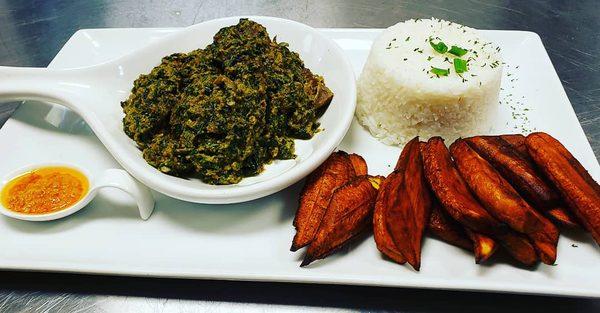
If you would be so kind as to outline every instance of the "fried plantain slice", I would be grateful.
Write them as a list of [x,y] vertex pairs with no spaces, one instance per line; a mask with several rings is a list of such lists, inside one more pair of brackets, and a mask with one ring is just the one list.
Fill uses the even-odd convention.
[[553,221],[558,224],[570,228],[582,228],[581,224],[572,214],[567,211],[567,209],[561,206],[558,206],[553,208],[547,209],[545,212],[548,217]]
[[397,201],[398,190],[398,186],[402,184],[403,176],[397,172],[392,172],[388,177],[383,180],[380,186],[376,199],[373,220],[373,227],[374,237],[378,250],[383,254],[395,262],[401,264],[406,263],[406,260],[395,244],[388,230],[386,219],[388,209]]
[[342,151],[337,151],[332,154],[323,164],[307,177],[304,187],[300,195],[299,206],[294,219],[293,224],[296,229],[296,233],[290,250],[295,251],[309,244],[314,238],[335,189],[345,184],[355,176],[355,172],[348,154]]
[[568,163],[578,172],[580,177],[585,181],[598,193],[600,193],[600,186],[591,176],[587,171],[583,165],[570,153],[562,143],[550,135],[543,132],[531,133],[526,139],[526,144],[529,152],[531,153],[531,150],[529,140],[529,136],[535,137],[542,138],[567,160]]
[[530,161],[532,161],[530,157],[529,156],[525,142],[526,137],[524,135],[520,134],[504,134],[506,135],[502,135],[498,136],[508,144],[523,157]]
[[526,143],[529,153],[537,165],[560,192],[568,206],[585,228],[590,232],[597,243],[600,244],[600,187],[598,184],[585,169],[562,144],[551,136],[545,133],[533,133],[527,136]]
[[533,205],[542,209],[551,208],[560,203],[560,197],[557,191],[547,184],[536,171],[533,164],[527,160],[516,150],[508,143],[500,137],[496,136],[477,136],[464,139],[478,154],[489,162],[505,179],[509,181],[522,196]]
[[[406,145],[405,147],[401,152],[396,164],[394,168],[394,171],[404,172],[409,161],[408,154],[411,150],[406,149]],[[423,142],[419,142],[419,149],[421,149],[425,143]]]
[[525,235],[530,239],[541,257],[542,262],[553,265],[556,258],[556,247],[559,235],[558,229],[552,223],[531,207],[501,175],[463,139],[457,139],[450,147],[450,151],[459,172],[473,193],[490,213],[499,220],[507,224],[516,231]]
[[368,167],[366,162],[362,156],[352,153],[354,154],[349,154],[348,156],[351,162],[356,175],[357,176],[367,175],[368,173]]
[[440,205],[436,199],[433,199],[431,211],[427,231],[432,235],[450,244],[470,251],[474,251],[474,244],[463,227],[455,221],[450,218],[440,207]]
[[306,266],[315,260],[324,258],[338,249],[372,225],[372,219],[377,191],[371,177],[365,175],[356,177],[352,181],[341,187],[335,190],[314,240],[309,246],[305,258],[300,266]]
[[[483,234],[477,233],[465,228],[448,216],[441,207],[441,205],[435,196],[432,196],[432,207],[428,229],[439,238],[451,244],[471,250],[474,254],[476,263],[479,264],[488,260],[495,252],[498,246],[495,240]],[[424,147],[425,143],[421,141],[421,150]]]
[[448,243],[465,249],[473,252],[475,256],[475,260],[477,264],[487,261],[495,252],[498,246],[495,240],[485,235],[473,232],[463,227],[447,215],[440,206],[439,202],[433,196],[432,206],[428,228],[429,233],[442,240]]
[[516,259],[526,265],[534,264],[537,260],[536,252],[528,241],[509,230],[485,210],[470,192],[466,184],[454,166],[449,153],[441,137],[432,137],[422,149],[423,160],[426,178],[434,193],[445,211],[456,221],[469,230],[490,236],[498,241]]
[[[430,217],[428,226],[428,230],[431,234],[448,243],[474,252],[476,259],[476,263],[482,262],[488,259],[495,251],[497,246],[494,240],[486,236],[475,233],[463,227],[444,212],[439,201],[432,192],[432,203]],[[420,142],[421,152],[425,145],[425,142]]]
[[394,186],[397,192],[388,193],[389,199],[383,199],[385,204],[389,206],[386,213],[386,224],[389,232],[397,248],[411,266],[418,271],[420,267],[422,238],[428,223],[431,205],[431,195],[425,180],[420,149],[419,137],[415,137],[405,145],[400,159],[406,158],[406,160],[399,160],[406,166],[402,166],[395,172],[403,178],[397,180],[398,185]]
[[443,208],[451,217],[462,225],[477,232],[485,234],[493,234],[498,232],[501,227],[500,223],[487,212],[472,195],[467,186],[455,167],[451,159],[450,154],[441,137],[432,137],[422,149],[425,174],[430,186]]
[[[546,182],[542,175],[538,171],[526,150],[525,140],[525,136],[521,135],[502,135],[500,136],[477,136],[464,139],[478,154],[492,164],[494,167],[529,203],[548,217],[559,224],[570,227],[577,227],[577,222],[562,206],[562,201],[559,193],[552,185]],[[515,143],[511,144],[503,138],[507,138]],[[522,149],[525,149],[524,153],[527,153],[527,157],[523,156]]]
[[504,232],[506,233],[497,234],[495,238],[499,241],[508,253],[515,259],[521,263],[527,266],[532,266],[538,263],[539,257],[534,246],[531,243],[526,237],[520,234],[513,232]]
[[495,240],[483,234],[474,232],[466,228],[465,231],[468,236],[473,243],[472,251],[474,252],[476,265],[482,263],[486,261],[494,254],[498,247],[498,246]]

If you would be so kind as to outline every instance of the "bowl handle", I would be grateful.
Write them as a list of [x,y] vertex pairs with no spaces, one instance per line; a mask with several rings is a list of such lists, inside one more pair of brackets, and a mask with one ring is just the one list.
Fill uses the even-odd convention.
[[98,189],[106,187],[111,187],[119,189],[129,194],[136,202],[139,210],[140,216],[143,220],[147,220],[153,212],[155,204],[155,201],[150,189],[135,179],[125,171],[121,169],[106,169],[94,183],[93,189],[91,193],[95,193]]
[[12,67],[0,66],[0,102],[27,100],[35,100],[60,104],[78,113],[82,112],[78,99],[83,94],[90,91],[91,83],[86,83],[85,79],[91,72],[89,68],[67,69],[31,68],[23,67]]

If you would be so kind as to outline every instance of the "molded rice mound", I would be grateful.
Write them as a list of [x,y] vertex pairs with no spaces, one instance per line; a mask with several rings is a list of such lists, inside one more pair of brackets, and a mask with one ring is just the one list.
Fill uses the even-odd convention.
[[[384,31],[374,43],[363,71],[358,81],[358,99],[356,115],[360,123],[382,142],[391,145],[403,145],[416,135],[425,138],[440,136],[450,141],[459,137],[490,132],[492,125],[492,118],[497,112],[499,91],[502,73],[502,61],[499,48],[482,38],[477,30],[458,24],[436,19],[411,20],[394,25]],[[450,50],[453,45],[469,50],[460,58],[468,62],[468,70],[463,73],[456,73],[453,63],[454,58],[459,57],[448,52],[439,54],[431,45],[430,41],[434,43],[444,42]],[[430,71],[433,67],[450,71],[447,76],[437,75]]]

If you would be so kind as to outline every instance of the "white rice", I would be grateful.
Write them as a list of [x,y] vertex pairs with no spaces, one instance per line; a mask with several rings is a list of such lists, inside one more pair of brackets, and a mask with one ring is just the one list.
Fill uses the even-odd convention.
[[[391,145],[402,145],[415,136],[419,135],[424,139],[434,136],[441,136],[451,142],[458,137],[485,133],[489,131],[492,125],[491,120],[496,113],[502,70],[502,61],[499,48],[484,39],[477,30],[468,27],[438,19],[425,19],[423,20],[411,20],[397,24],[384,31],[374,43],[363,71],[358,80],[358,99],[356,115],[358,119],[374,136],[384,143]],[[468,71],[458,76],[452,63],[455,56],[449,53],[440,54],[433,49],[429,42],[430,38],[435,44],[441,40],[450,49],[453,45],[470,50],[461,58],[468,61]],[[431,71],[432,67],[451,70],[448,76],[436,76]]]

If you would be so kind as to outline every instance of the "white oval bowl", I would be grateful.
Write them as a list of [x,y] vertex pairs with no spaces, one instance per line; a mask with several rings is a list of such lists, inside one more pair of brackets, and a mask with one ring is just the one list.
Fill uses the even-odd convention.
[[151,188],[174,198],[199,203],[234,203],[252,200],[272,194],[302,179],[322,163],[340,143],[350,126],[356,105],[356,89],[354,72],[349,61],[337,44],[314,28],[294,21],[272,17],[250,16],[246,17],[265,26],[271,37],[277,36],[278,42],[287,42],[291,50],[298,53],[308,69],[324,77],[326,85],[334,92],[334,99],[320,121],[322,130],[309,140],[296,140],[296,160],[275,160],[259,176],[245,178],[240,183],[231,185],[208,185],[196,179],[180,178],[164,174],[148,164],[135,144],[123,131],[122,119],[124,115],[119,103],[128,97],[134,80],[141,74],[147,73],[160,62],[161,58],[174,52],[187,52],[207,46],[219,29],[238,23],[240,17],[231,17],[213,20],[191,26],[131,53],[108,62],[90,67],[66,70],[0,68],[0,96],[16,99],[39,99],[64,104],[82,117],[117,161],[134,177]]

